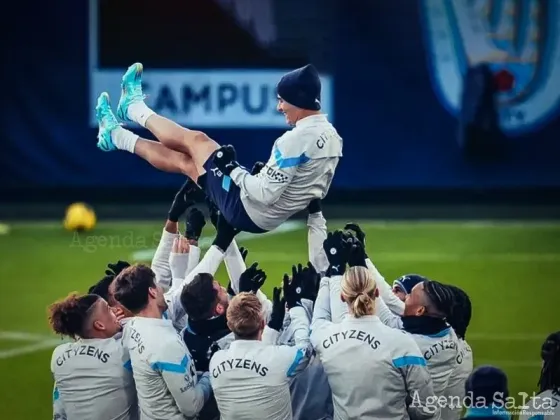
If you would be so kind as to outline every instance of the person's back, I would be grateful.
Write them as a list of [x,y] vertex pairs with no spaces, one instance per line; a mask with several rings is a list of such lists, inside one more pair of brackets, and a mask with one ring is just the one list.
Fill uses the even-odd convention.
[[[197,389],[197,374],[187,348],[169,320],[139,317],[134,317],[124,326],[123,342],[129,350],[139,404],[141,418],[148,420],[182,420],[192,413],[192,418],[200,411],[208,396],[203,391]],[[188,392],[195,394],[192,400],[183,396]]]
[[426,360],[426,364],[433,383],[434,396],[444,396],[450,380],[458,365],[457,359],[459,354],[459,340],[451,327],[450,327],[434,335],[410,334],[416,342]]
[[287,132],[275,142],[270,159],[257,177],[265,177],[279,185],[288,183],[278,198],[271,194],[271,201],[254,200],[242,187],[241,198],[247,213],[256,224],[263,229],[270,230],[274,229],[295,213],[306,208],[312,200],[325,198],[329,189],[342,153],[342,139],[324,114],[315,114],[298,121],[293,129]]
[[560,420],[560,389],[554,389],[556,390],[549,389],[538,394],[528,401],[519,417],[520,420],[525,420],[545,418],[548,420]]
[[[262,306],[255,294],[242,292],[233,298],[229,305],[227,312],[228,325],[236,338],[227,350],[221,350],[215,353],[210,362],[210,373],[211,383],[222,420],[251,420],[256,419],[279,420],[289,420],[293,419],[289,384],[291,380],[308,366],[311,350],[309,342],[309,321],[303,308],[287,297],[286,302],[294,328],[295,346],[273,345],[277,339],[277,332],[267,328],[262,313]],[[285,284],[284,295],[291,293],[289,287]],[[282,305],[275,302],[276,310]]]
[[473,355],[470,345],[463,339],[458,339],[459,351],[456,357],[456,367],[449,378],[447,386],[444,392],[444,395],[449,397],[448,406],[446,407],[442,407],[442,418],[451,420],[454,419],[460,419],[463,408],[462,407],[465,395],[465,384],[467,379],[473,370]]
[[[338,324],[332,324],[327,328],[312,336],[312,342],[321,359],[332,389],[335,419],[409,419],[406,404],[407,392],[407,385],[401,369],[407,364],[412,363],[423,366],[424,362],[413,339],[401,331],[387,327],[375,316],[365,316],[360,318],[348,318]],[[417,356],[405,356],[407,350],[416,351]]]
[[212,359],[210,365],[211,383],[218,402],[222,419],[240,420],[245,419],[292,419],[290,399],[288,368],[294,361],[295,352],[287,351],[294,348],[283,346],[272,346],[256,340],[237,340],[230,344],[230,349],[217,352]]
[[68,419],[93,420],[126,420],[138,418],[136,393],[128,358],[119,339],[107,338],[109,339],[81,339],[75,342],[62,344],[54,350],[51,362],[51,368],[56,385],[54,398],[61,400]]
[[520,420],[542,419],[560,419],[560,331],[548,335],[541,348],[542,369],[538,383],[540,393],[532,398],[529,402],[524,402],[524,410],[519,417]]

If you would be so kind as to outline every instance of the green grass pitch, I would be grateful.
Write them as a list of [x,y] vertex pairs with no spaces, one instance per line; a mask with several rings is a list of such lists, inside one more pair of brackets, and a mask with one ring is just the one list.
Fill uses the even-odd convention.
[[[476,364],[496,364],[507,371],[513,396],[522,391],[530,393],[535,390],[540,368],[540,346],[547,334],[560,328],[557,308],[560,294],[560,224],[422,223],[385,223],[365,222],[361,224],[367,233],[367,251],[380,271],[390,282],[399,275],[413,272],[462,287],[470,294],[473,304],[473,318],[467,338],[473,348]],[[3,391],[2,417],[14,420],[42,419],[51,417],[52,382],[49,365],[52,348],[59,340],[49,332],[46,319],[47,304],[73,291],[83,292],[103,275],[106,263],[121,259],[128,260],[138,251],[156,247],[162,227],[158,222],[132,223],[100,223],[94,232],[78,235],[63,231],[60,224],[16,224],[0,234],[0,276],[2,288],[0,310],[0,374]],[[294,263],[307,261],[307,233],[304,226],[298,230],[239,241],[249,249],[248,262],[259,261],[268,274],[265,292],[281,283],[282,274]],[[219,271],[219,280],[227,282],[224,271]],[[329,228],[341,227],[342,223],[330,222]]]

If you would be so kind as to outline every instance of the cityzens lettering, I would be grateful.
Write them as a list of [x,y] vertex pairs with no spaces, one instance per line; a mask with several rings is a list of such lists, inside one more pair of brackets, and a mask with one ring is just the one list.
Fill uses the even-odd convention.
[[367,343],[372,349],[376,350],[380,345],[380,341],[370,334],[360,330],[353,330],[344,331],[334,334],[325,339],[322,344],[325,349],[327,349],[333,345],[340,342],[340,341],[353,339],[354,340],[358,340]]
[[468,348],[462,348],[457,356],[456,360],[458,364],[462,364],[463,361],[465,357],[468,353],[472,353],[472,350]]
[[445,350],[456,350],[457,348],[457,343],[453,341],[449,340],[444,340],[439,342],[432,345],[429,349],[425,351],[424,356],[424,357],[427,361],[431,359],[432,357]]
[[106,362],[110,359],[110,355],[102,350],[97,348],[94,346],[79,345],[64,351],[63,355],[57,358],[56,361],[57,366],[61,366],[68,360],[76,356],[87,356],[91,357],[96,358],[103,363],[108,363]]
[[[145,348],[145,347],[143,343],[142,338],[139,332],[132,327],[130,327],[131,331],[130,337],[137,345],[137,350],[139,354],[142,354]],[[130,349],[133,350],[133,348]]]
[[221,374],[227,371],[238,369],[243,369],[252,371],[263,377],[267,375],[269,368],[258,363],[252,360],[248,359],[234,358],[236,359],[229,359],[222,362],[215,368],[212,370],[212,374],[215,379]]

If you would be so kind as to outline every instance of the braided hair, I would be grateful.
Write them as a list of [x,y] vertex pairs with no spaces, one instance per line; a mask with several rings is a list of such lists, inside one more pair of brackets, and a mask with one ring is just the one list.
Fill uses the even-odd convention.
[[437,281],[429,280],[424,280],[424,290],[432,306],[428,311],[430,316],[435,316],[446,319],[451,315],[454,301],[454,295],[449,286],[443,284]]
[[70,337],[74,339],[80,338],[84,338],[87,333],[86,328],[86,323],[89,318],[95,303],[101,298],[97,295],[91,294],[80,296],[76,293],[72,293],[66,298],[50,305],[48,309],[49,315],[49,323],[53,331],[57,334]]
[[447,319],[449,323],[455,331],[458,337],[464,340],[466,336],[466,334],[472,315],[472,307],[470,299],[466,292],[459,287],[448,285],[448,288],[452,291],[454,300],[451,313]]
[[541,350],[541,357],[544,363],[541,371],[541,375],[538,384],[541,393],[548,390],[556,390],[560,389],[560,331],[550,334],[543,344]]

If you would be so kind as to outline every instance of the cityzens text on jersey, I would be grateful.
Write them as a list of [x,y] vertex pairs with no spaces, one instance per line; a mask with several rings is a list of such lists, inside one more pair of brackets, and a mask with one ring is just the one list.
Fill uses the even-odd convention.
[[381,345],[380,341],[370,334],[360,330],[351,329],[351,330],[335,333],[330,336],[323,341],[322,345],[326,349],[342,340],[352,339],[362,341],[370,345],[371,348],[375,350]]
[[212,374],[215,379],[221,374],[227,371],[235,369],[241,369],[250,370],[255,372],[261,376],[266,376],[268,372],[269,368],[249,359],[233,358],[235,359],[229,359],[222,362],[215,368],[212,370]]
[[443,340],[432,345],[429,349],[425,351],[424,356],[425,360],[430,360],[432,357],[445,350],[454,350],[458,347],[457,346],[456,342],[449,340]]
[[69,349],[64,351],[63,355],[57,358],[56,361],[57,366],[62,366],[66,361],[75,356],[87,356],[96,358],[103,363],[107,363],[111,355],[94,346],[80,345]]

